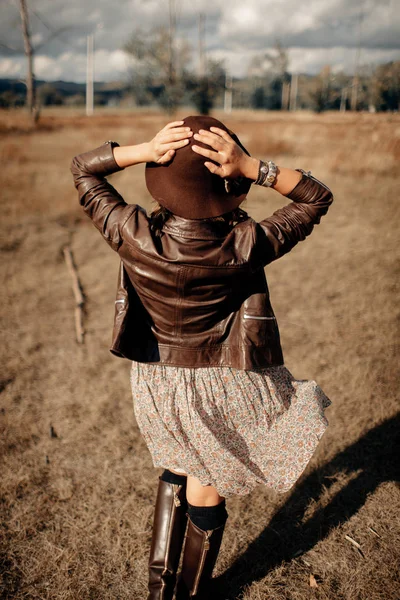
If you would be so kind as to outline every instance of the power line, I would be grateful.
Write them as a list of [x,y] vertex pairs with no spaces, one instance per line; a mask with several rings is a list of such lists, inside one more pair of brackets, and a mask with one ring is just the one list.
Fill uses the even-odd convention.
[[76,26],[65,26],[58,29],[54,29],[49,23],[48,21],[44,19],[37,9],[36,10],[32,8],[28,8],[29,12],[33,14],[39,21],[51,34],[49,38],[38,45],[37,49],[42,47],[57,37],[61,44],[71,50],[71,41],[66,42],[61,38],[61,34],[70,29]]
[[49,31],[53,32],[53,31],[52,27],[48,25],[45,21],[40,15],[37,10],[32,9],[34,8],[28,8],[29,12],[33,14]]

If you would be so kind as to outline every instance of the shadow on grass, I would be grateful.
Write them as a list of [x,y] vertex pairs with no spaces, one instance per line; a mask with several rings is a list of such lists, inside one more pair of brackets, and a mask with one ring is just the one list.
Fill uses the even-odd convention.
[[[330,462],[301,479],[290,496],[261,533],[222,575],[214,580],[217,588],[222,591],[218,596],[227,600],[237,599],[247,586],[263,578],[283,561],[288,561],[310,550],[319,541],[328,535],[331,529],[345,522],[363,506],[367,497],[371,493],[383,482],[397,480],[400,475],[395,452],[398,448],[400,423],[400,413],[394,416],[368,432],[357,441],[336,455]],[[322,493],[327,500],[324,506],[316,507],[309,519],[306,515],[307,508],[320,500]],[[340,487],[341,478],[346,480],[345,486]],[[332,489],[329,494],[329,489],[337,486],[339,490]]]

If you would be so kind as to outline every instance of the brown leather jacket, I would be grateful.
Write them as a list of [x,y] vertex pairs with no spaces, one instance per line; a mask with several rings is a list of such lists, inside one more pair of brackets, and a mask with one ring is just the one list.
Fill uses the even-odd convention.
[[304,172],[300,181],[288,197],[293,201],[259,223],[249,217],[232,227],[221,221],[192,220],[172,216],[164,225],[162,238],[156,237],[151,230],[149,217],[139,205],[127,204],[105,177],[120,170],[113,156],[112,145],[108,142],[99,148],[74,157],[71,167],[81,206],[110,246],[120,255],[121,262],[115,310],[115,318],[111,352],[131,360],[187,367],[228,366],[240,369],[250,369],[281,365],[283,360],[278,327],[270,302],[264,267],[289,251],[309,234],[327,211],[333,199],[330,189]]

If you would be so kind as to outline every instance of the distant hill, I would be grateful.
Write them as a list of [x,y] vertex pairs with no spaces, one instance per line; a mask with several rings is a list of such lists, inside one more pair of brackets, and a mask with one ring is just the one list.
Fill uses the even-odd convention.
[[[60,104],[74,102],[83,102],[86,92],[86,84],[73,82],[61,81],[63,80],[47,82],[43,80],[37,80],[36,84],[40,100],[43,105]],[[24,104],[26,95],[26,88],[24,83],[17,79],[4,78],[0,80],[0,107],[15,106],[19,106]],[[94,82],[94,89],[96,104],[118,104],[121,99],[129,90],[129,86],[124,82],[117,82]]]
[[26,88],[24,84],[19,80],[13,79],[0,79],[0,93],[7,91],[12,91],[12,92],[25,94]]
[[[69,95],[80,93],[85,93],[86,85],[85,83],[68,82],[62,80],[47,82],[43,80],[37,80],[36,83],[38,88],[44,84],[51,86],[58,92],[62,94]],[[124,82],[94,82],[94,89],[95,93],[106,93],[106,94],[126,91],[128,89],[128,85]],[[6,78],[2,79],[0,77],[0,93],[6,91],[12,91],[18,93],[25,93],[26,89],[24,83],[17,79]]]

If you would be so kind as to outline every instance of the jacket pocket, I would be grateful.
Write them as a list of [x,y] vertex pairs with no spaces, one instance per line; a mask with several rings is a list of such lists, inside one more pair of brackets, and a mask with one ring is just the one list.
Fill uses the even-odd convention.
[[244,343],[248,345],[259,346],[273,345],[278,338],[279,340],[278,328],[275,316],[255,314],[245,312],[243,315],[243,321]]

